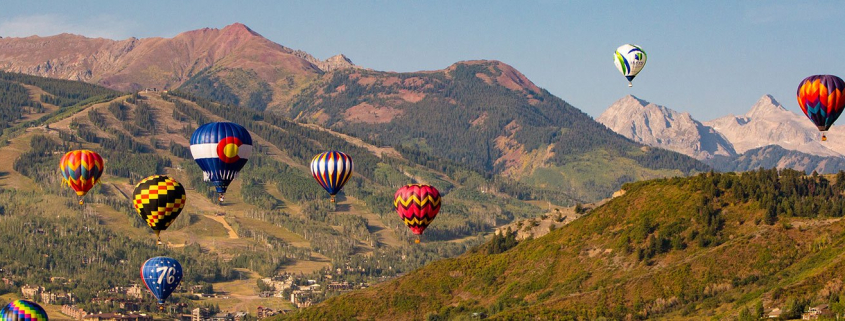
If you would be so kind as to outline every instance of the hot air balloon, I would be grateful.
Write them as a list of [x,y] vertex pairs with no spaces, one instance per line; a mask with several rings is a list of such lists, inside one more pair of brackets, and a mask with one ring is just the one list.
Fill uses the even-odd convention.
[[104,170],[104,162],[101,156],[95,152],[88,150],[75,150],[67,153],[61,159],[59,168],[63,177],[63,181],[75,191],[79,197],[79,204],[83,205],[83,196],[92,188],[97,184]]
[[190,142],[190,148],[193,157],[204,173],[204,180],[210,182],[214,185],[219,196],[219,201],[222,202],[226,191],[231,182],[246,163],[252,152],[252,138],[248,131],[243,127],[237,124],[229,122],[215,122],[202,125],[193,133]]
[[311,162],[311,173],[315,179],[331,196],[331,202],[335,202],[335,196],[342,188],[351,176],[353,171],[353,162],[351,157],[344,153],[337,151],[328,151],[315,156]]
[[845,105],[845,83],[841,78],[831,75],[815,75],[806,78],[799,84],[797,92],[797,98],[800,107],[805,114],[817,127],[822,133],[822,141],[826,141],[825,131],[829,129],[841,114]]
[[[421,235],[426,228],[433,220],[439,212],[441,203],[441,199],[439,191],[435,188],[429,185],[417,184],[409,184],[398,189],[394,198],[394,205],[401,218],[414,234]],[[419,243],[419,238],[414,242]]]
[[165,230],[178,216],[186,204],[186,193],[182,185],[173,179],[162,175],[155,175],[146,178],[139,182],[135,187],[133,194],[133,204],[139,214],[154,231],[158,239],[158,244],[161,244],[160,231]]
[[7,321],[48,321],[48,316],[46,312],[41,306],[34,302],[26,300],[15,300],[9,304],[0,311],[0,320]]
[[632,44],[626,44],[617,48],[614,57],[614,62],[617,68],[629,81],[629,87],[632,87],[632,81],[643,68],[646,64],[647,56],[640,46]]
[[179,286],[183,275],[180,263],[175,259],[168,257],[153,257],[144,262],[141,268],[141,277],[147,287],[157,299],[161,309],[163,309],[163,305],[172,292]]

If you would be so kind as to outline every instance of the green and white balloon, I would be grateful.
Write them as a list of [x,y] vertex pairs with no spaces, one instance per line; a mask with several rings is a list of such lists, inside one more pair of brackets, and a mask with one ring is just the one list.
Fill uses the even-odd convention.
[[645,52],[640,46],[632,44],[626,44],[617,48],[614,57],[614,62],[617,68],[629,81],[629,87],[633,87],[631,82],[646,64],[647,56]]

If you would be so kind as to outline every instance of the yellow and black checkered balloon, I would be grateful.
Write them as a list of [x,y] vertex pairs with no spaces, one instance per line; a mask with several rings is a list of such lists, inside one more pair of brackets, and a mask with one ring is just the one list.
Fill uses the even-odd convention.
[[134,189],[133,198],[133,204],[139,214],[154,231],[158,231],[165,230],[180,213],[184,207],[186,202],[186,193],[182,185],[173,179],[162,175],[155,175],[146,178],[139,182]]

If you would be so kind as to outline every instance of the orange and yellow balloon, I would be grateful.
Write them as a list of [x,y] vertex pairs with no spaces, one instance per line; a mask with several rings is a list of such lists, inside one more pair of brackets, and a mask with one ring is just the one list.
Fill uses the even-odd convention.
[[95,152],[88,150],[75,150],[67,153],[63,156],[60,162],[60,171],[63,177],[63,181],[75,191],[79,197],[79,205],[83,204],[83,196],[92,188],[97,184],[104,170],[104,162],[101,156]]

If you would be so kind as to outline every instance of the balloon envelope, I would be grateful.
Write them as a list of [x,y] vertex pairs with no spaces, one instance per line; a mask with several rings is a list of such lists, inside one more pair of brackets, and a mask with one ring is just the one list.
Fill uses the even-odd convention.
[[337,194],[352,175],[353,169],[353,162],[351,157],[344,153],[337,151],[328,151],[315,156],[311,162],[311,171],[312,175],[317,181],[329,194],[333,196]]
[[404,222],[414,234],[420,235],[427,227],[437,215],[440,209],[441,199],[439,191],[435,188],[429,185],[417,184],[409,184],[398,189],[394,198],[394,205],[397,211]]
[[619,72],[629,80],[629,84],[643,68],[645,66],[647,59],[647,55],[640,46],[632,44],[626,44],[617,48],[617,49],[614,55],[614,62]]
[[15,300],[9,304],[0,311],[0,320],[7,321],[44,321],[49,320],[46,311],[41,306],[34,302],[26,300]]
[[845,83],[841,78],[831,75],[815,75],[806,78],[800,83],[797,92],[797,98],[800,107],[805,114],[817,127],[821,131],[827,131],[840,115],[845,107]]
[[64,182],[68,184],[80,197],[85,195],[99,181],[104,169],[104,162],[101,156],[95,152],[88,150],[75,150],[66,153],[61,159],[59,167]]
[[232,180],[236,177],[238,172],[243,168],[252,153],[253,144],[251,136],[245,128],[237,124],[229,122],[216,122],[202,125],[193,133],[190,140],[192,156],[204,173],[204,180],[210,182],[215,186],[218,193],[225,193]]
[[186,193],[182,185],[173,179],[163,175],[155,175],[146,178],[138,183],[135,187],[133,194],[133,204],[139,214],[154,231],[158,231],[165,230],[180,213],[186,204]]
[[142,266],[141,271],[141,276],[145,284],[152,293],[158,300],[158,304],[164,304],[166,300],[170,295],[179,285],[183,276],[181,264],[175,259],[168,257],[155,257],[147,260]]

